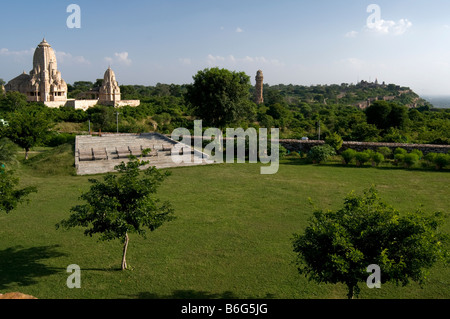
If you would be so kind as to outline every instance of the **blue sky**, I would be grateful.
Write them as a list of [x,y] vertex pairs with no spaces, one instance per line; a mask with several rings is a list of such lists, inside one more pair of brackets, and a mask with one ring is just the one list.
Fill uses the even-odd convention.
[[[420,94],[450,95],[450,0],[402,0],[398,1],[360,0],[335,1],[265,0],[202,0],[116,1],[112,0],[78,1],[49,1],[10,1],[2,4],[0,15],[2,28],[0,46],[0,78],[8,81],[22,72],[31,70],[34,49],[44,36],[56,52],[60,71],[67,83],[82,80],[94,81],[102,77],[108,65],[112,67],[120,84],[190,83],[197,70],[216,66],[244,72],[251,76],[252,84],[257,70],[262,68],[266,82],[273,85],[278,83],[309,85],[314,84],[355,83],[359,80],[377,80],[408,86]],[[66,22],[70,14],[65,10],[72,2],[81,8],[81,28],[68,28]],[[370,4],[376,4],[380,11],[380,18],[372,21],[377,23],[368,26],[367,20],[375,11],[366,12]]]

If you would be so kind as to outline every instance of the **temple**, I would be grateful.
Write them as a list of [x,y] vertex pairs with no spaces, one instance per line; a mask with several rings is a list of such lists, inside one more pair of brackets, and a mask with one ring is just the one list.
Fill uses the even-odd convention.
[[42,102],[49,107],[57,107],[66,106],[84,110],[97,104],[106,105],[112,105],[116,107],[128,105],[133,106],[139,106],[140,100],[121,100],[120,89],[113,71],[110,67],[105,71],[103,83],[99,90],[97,99],[83,100],[68,99],[67,96],[68,91],[67,84],[62,78],[61,73],[57,67],[57,62],[55,52],[48,42],[44,38],[35,50],[33,58],[33,68],[29,74],[25,72],[8,82],[5,87],[5,91],[17,91],[25,95],[28,102]]

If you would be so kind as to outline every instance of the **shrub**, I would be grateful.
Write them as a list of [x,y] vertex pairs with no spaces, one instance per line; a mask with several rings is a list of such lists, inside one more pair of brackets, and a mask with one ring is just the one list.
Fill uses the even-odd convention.
[[412,150],[410,153],[413,154],[416,154],[417,155],[419,160],[421,160],[423,157],[423,152],[417,149]]
[[394,155],[394,162],[396,165],[403,162],[404,160],[405,154],[398,153]]
[[437,153],[429,153],[425,155],[424,158],[429,164],[434,164],[435,157],[437,156]]
[[410,168],[411,167],[415,165],[419,160],[419,156],[415,153],[411,153],[404,155],[403,161],[406,167]]
[[437,154],[434,159],[434,164],[435,164],[437,169],[441,169],[448,165],[450,162],[450,156],[447,154],[439,153],[441,154]]
[[385,160],[383,159],[385,159],[383,154],[378,152],[377,152],[372,155],[372,159],[373,163],[377,166],[382,162]]
[[394,158],[395,156],[395,155],[399,154],[406,155],[407,153],[407,151],[405,149],[401,148],[396,148],[394,151]]
[[348,165],[355,157],[357,152],[355,150],[351,149],[347,149],[341,153],[341,155],[345,164]]
[[308,154],[308,158],[314,163],[319,163],[327,161],[330,157],[336,154],[334,149],[330,146],[330,145],[326,144],[324,145],[316,146],[312,148]]
[[371,159],[371,155],[370,152],[366,151],[362,151],[364,152],[357,152],[355,156],[357,163],[358,166],[362,166],[366,163]]
[[379,147],[377,150],[377,152],[381,154],[387,159],[387,158],[391,158],[393,152],[392,151],[389,147]]

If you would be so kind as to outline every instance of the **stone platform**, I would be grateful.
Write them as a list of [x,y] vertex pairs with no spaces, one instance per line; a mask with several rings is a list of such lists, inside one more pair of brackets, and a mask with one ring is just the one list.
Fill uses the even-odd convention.
[[[77,175],[87,175],[114,172],[114,167],[122,162],[129,162],[129,155],[142,156],[142,159],[150,163],[144,167],[153,166],[157,168],[164,168],[212,164],[207,155],[189,146],[173,140],[168,137],[158,133],[128,134],[105,134],[103,132],[101,136],[85,135],[80,135],[76,137],[75,146],[75,164]],[[182,154],[191,160],[179,163],[175,163],[172,158],[172,150],[176,145],[184,147]],[[143,156],[143,150],[151,149],[147,155]]]

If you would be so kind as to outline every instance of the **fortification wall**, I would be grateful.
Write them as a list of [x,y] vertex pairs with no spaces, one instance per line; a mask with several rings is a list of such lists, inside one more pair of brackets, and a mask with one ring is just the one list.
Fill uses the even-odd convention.
[[[450,145],[419,144],[391,143],[362,142],[344,141],[342,147],[340,151],[350,148],[359,151],[363,151],[369,149],[376,151],[380,147],[387,147],[393,150],[397,148],[404,148],[409,152],[414,149],[417,149],[423,152],[424,155],[431,152],[438,153],[447,153],[450,149]],[[306,141],[302,140],[292,140],[287,139],[283,140],[280,140],[280,144],[284,146],[287,150],[292,151],[308,152],[313,146],[322,145],[326,142],[317,140],[310,140]]]

